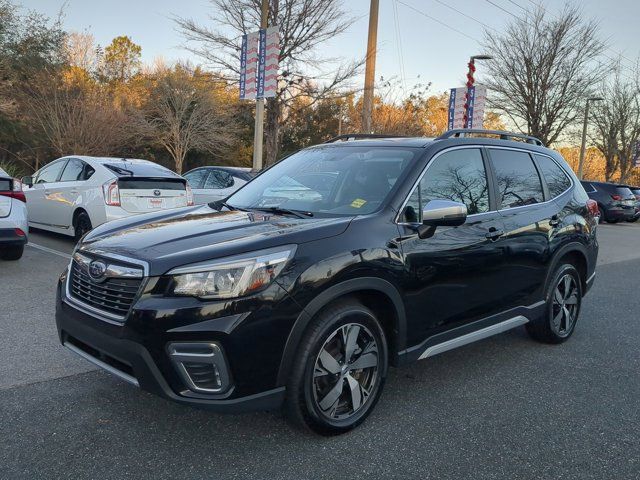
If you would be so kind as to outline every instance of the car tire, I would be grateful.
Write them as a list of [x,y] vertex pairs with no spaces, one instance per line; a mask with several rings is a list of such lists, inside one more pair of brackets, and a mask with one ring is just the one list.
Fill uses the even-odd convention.
[[19,245],[17,246],[3,247],[0,250],[0,259],[5,260],[13,261],[18,260],[23,256],[24,249],[24,245]]
[[74,237],[77,242],[88,232],[92,230],[92,226],[91,221],[87,213],[82,210],[76,217],[74,223]]
[[388,351],[385,334],[374,313],[356,300],[344,300],[325,308],[310,324],[301,342],[287,386],[287,397],[285,403],[285,414],[293,424],[303,429],[327,436],[345,433],[362,423],[375,407],[383,388],[388,368]]
[[569,263],[561,263],[556,269],[549,282],[545,291],[545,308],[544,315],[537,319],[526,324],[526,328],[531,337],[538,341],[545,343],[557,344],[565,342],[573,334],[579,316],[582,298],[582,286],[579,274],[575,266]]

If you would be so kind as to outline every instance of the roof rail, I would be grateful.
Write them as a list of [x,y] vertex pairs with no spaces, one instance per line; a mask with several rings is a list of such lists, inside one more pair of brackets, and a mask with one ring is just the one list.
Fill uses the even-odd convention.
[[478,135],[493,135],[498,136],[502,140],[518,139],[523,140],[527,143],[529,143],[540,146],[545,146],[541,140],[535,137],[523,134],[497,130],[473,129],[452,129],[437,137],[436,140],[456,137],[456,138],[469,136],[469,134]]
[[334,137],[324,142],[325,143],[332,143],[344,141],[350,141],[364,139],[370,139],[393,138],[403,138],[405,137],[394,135],[376,134],[356,133],[351,134],[345,134]]

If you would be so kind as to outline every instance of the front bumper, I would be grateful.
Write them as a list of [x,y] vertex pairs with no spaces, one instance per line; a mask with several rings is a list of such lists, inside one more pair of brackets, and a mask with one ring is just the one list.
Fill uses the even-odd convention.
[[[157,310],[132,310],[126,322],[119,324],[101,319],[89,312],[84,312],[66,300],[66,274],[62,275],[57,291],[56,322],[60,341],[65,346],[87,360],[128,382],[147,391],[179,403],[206,408],[220,413],[232,413],[279,408],[284,399],[285,387],[277,385],[275,380],[280,361],[281,350],[270,357],[265,350],[257,349],[255,353],[248,352],[239,360],[238,344],[247,334],[242,325],[252,330],[260,327],[253,324],[249,315],[235,315],[218,317],[204,322],[213,328],[203,327],[202,316],[191,315],[189,309]],[[214,341],[223,347],[229,361],[229,368],[233,381],[230,388],[219,394],[204,394],[190,390],[167,351],[171,342],[193,342]],[[182,314],[191,317],[191,325],[185,325],[179,319]],[[187,302],[194,299],[177,299],[177,304]],[[273,351],[273,346],[267,343],[264,347]],[[247,339],[247,349],[251,348],[251,340]],[[258,339],[264,343],[265,336],[259,335]],[[259,315],[256,319],[259,323],[264,319]],[[147,304],[154,300],[147,298]]]

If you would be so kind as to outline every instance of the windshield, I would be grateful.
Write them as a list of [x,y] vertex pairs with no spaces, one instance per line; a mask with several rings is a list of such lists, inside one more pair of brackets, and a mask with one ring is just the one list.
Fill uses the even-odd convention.
[[351,215],[373,213],[384,202],[400,176],[404,172],[412,165],[417,155],[417,150],[408,148],[358,147],[318,147],[301,151],[283,160],[256,178],[230,197],[227,202],[231,207],[249,209],[273,208],[303,211],[315,214],[338,215]]

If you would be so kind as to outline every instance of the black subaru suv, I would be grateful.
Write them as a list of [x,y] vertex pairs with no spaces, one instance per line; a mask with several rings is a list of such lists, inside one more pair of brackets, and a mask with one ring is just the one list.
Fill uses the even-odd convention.
[[594,281],[597,252],[596,225],[597,208],[561,156],[534,138],[503,132],[453,130],[438,138],[343,138],[299,151],[264,171],[223,202],[148,214],[104,224],[83,237],[58,285],[56,320],[61,344],[131,384],[180,403],[229,412],[283,407],[289,418],[324,435],[346,432],[362,422],[374,407],[382,391],[389,366],[404,365],[524,325],[535,340],[560,344],[573,335],[583,297]]

